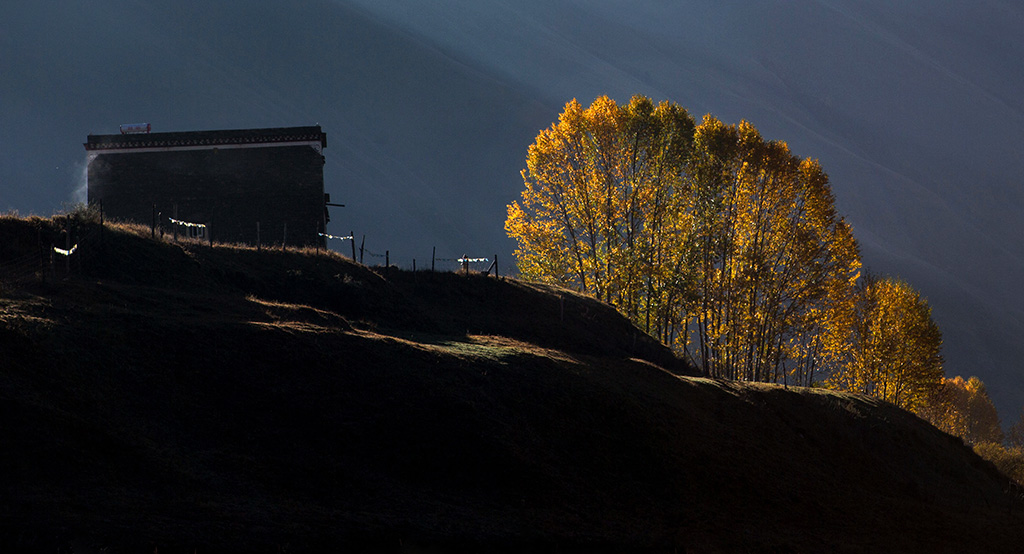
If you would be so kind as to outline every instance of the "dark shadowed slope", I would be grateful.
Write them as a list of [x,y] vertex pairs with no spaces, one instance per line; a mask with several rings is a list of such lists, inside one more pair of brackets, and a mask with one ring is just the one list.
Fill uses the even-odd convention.
[[363,548],[373,551],[414,552],[421,546],[477,551],[896,552],[1016,552],[1024,537],[1024,504],[1017,489],[962,443],[904,412],[869,399],[820,391],[743,385],[682,376],[686,367],[603,305],[565,291],[472,275],[374,272],[333,255],[171,244],[109,227],[100,248],[97,228],[85,226],[81,263],[70,279],[39,282],[27,261],[56,235],[49,221],[0,219],[0,274],[11,284],[3,260],[21,260],[23,284],[4,287],[0,304],[0,541],[34,550],[210,552],[334,551]]

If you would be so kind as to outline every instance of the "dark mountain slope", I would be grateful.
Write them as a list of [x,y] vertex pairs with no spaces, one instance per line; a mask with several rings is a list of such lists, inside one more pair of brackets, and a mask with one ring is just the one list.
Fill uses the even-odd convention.
[[[1015,552],[1024,539],[1024,503],[1004,478],[961,443],[904,412],[860,396],[720,382],[678,375],[685,367],[605,307],[573,293],[480,276],[372,271],[331,254],[169,244],[124,230],[106,228],[101,246],[95,226],[82,226],[81,260],[68,279],[33,274],[6,288],[0,302],[0,534],[4,544],[41,551],[193,552],[366,551],[416,552],[425,545],[447,550],[767,552]],[[56,233],[49,221],[1,219],[0,275],[13,284],[13,272]]]

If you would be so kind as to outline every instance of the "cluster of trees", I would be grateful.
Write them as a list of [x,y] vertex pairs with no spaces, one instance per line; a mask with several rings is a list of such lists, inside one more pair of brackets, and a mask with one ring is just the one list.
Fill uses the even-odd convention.
[[1024,483],[1024,415],[1004,436],[994,407],[980,379],[944,378],[940,332],[923,297],[903,280],[862,274],[858,247],[849,225],[837,214],[827,176],[816,160],[794,156],[783,141],[766,141],[749,122],[728,125],[709,115],[700,124],[681,106],[637,96],[624,106],[602,96],[585,108],[575,100],[567,104],[557,123],[539,133],[528,154],[522,199],[509,205],[505,229],[517,242],[516,258],[522,276],[575,288],[607,301],[642,328],[689,357],[709,377],[825,386],[872,395],[917,413],[941,429],[958,436]]
[[968,443],[1024,482],[1024,415],[1005,438],[993,405],[980,379],[944,378],[940,333],[926,300],[904,280],[862,274],[858,246],[850,227],[836,211],[827,175],[815,159],[795,157],[784,142],[765,140],[748,121],[731,126],[707,114],[699,125],[682,106],[637,96],[624,106],[602,96],[586,108],[575,100],[567,103],[557,122],[539,133],[528,152],[522,199],[509,205],[505,229],[517,242],[517,266],[524,277],[575,288],[610,303],[641,328],[689,357],[706,375],[730,379],[820,385],[872,395],[912,411]]
[[509,205],[506,230],[517,242],[516,258],[523,276],[576,288],[611,303],[643,329],[684,353],[708,376],[809,385],[819,382],[878,395],[906,408],[920,404],[926,391],[942,379],[941,337],[925,300],[905,282],[884,278],[862,278],[858,246],[849,225],[837,214],[827,176],[816,160],[793,155],[785,142],[765,140],[750,122],[729,125],[709,115],[700,124],[681,106],[637,96],[624,106],[602,96],[585,108],[575,100],[567,104],[557,123],[539,133],[528,154],[522,199]]

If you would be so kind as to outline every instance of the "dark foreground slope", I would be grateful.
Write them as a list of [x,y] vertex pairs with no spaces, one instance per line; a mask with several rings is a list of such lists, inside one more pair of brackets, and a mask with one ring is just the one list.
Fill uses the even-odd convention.
[[73,259],[70,278],[37,274],[39,251],[57,236],[49,221],[0,219],[0,274],[6,281],[0,305],[0,544],[40,551],[196,552],[479,551],[852,552],[1019,552],[1024,544],[1024,504],[1005,478],[961,443],[908,414],[860,396],[683,378],[687,368],[605,306],[568,292],[479,276],[375,272],[332,255],[175,245],[107,228],[101,245],[95,228]]

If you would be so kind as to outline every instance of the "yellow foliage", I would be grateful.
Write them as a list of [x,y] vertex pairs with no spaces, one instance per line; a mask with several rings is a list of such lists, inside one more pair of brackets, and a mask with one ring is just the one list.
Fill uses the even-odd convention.
[[959,437],[969,444],[992,443],[1002,442],[1003,434],[999,417],[995,407],[988,395],[984,384],[978,377],[971,377],[967,380],[957,376],[953,378],[943,378],[939,384],[916,413],[942,430]]
[[687,169],[693,186],[689,208],[693,213],[700,244],[697,293],[702,302],[692,326],[700,348],[700,363],[709,374],[731,378],[774,381],[791,379],[809,385],[820,365],[820,355],[833,304],[847,297],[860,267],[858,248],[845,222],[836,216],[827,177],[815,160],[795,158],[783,141],[766,142],[748,121],[731,127],[708,115],[695,132],[694,151]]
[[622,107],[606,96],[598,98],[587,109],[575,100],[567,103],[556,124],[540,132],[528,151],[522,198],[509,206],[506,230],[517,242],[517,262],[523,276],[572,286],[611,303],[645,330],[690,354],[709,375],[756,380],[794,380],[809,385],[818,369],[829,328],[828,322],[857,279],[860,264],[858,248],[846,223],[836,215],[828,178],[815,160],[796,158],[783,141],[766,141],[749,121],[729,126],[708,114],[697,127],[687,111],[667,101],[657,105],[639,95]]
[[683,183],[681,169],[692,138],[693,121],[685,110],[667,102],[656,106],[649,99],[639,96],[623,107],[608,97],[600,97],[586,110],[575,100],[567,103],[557,123],[540,132],[528,151],[527,169],[522,172],[525,187],[521,200],[509,206],[505,229],[518,245],[516,253],[519,270],[526,277],[568,285],[608,301],[635,320],[667,339],[676,319],[667,306],[677,306],[681,297],[678,275],[687,271],[682,259],[690,222],[675,206]]
[[849,327],[836,331],[841,340],[836,341],[830,354],[837,367],[828,384],[832,387],[871,395],[915,412],[923,407],[928,399],[942,382],[943,374],[941,350],[942,340],[940,331],[932,319],[930,307],[917,291],[903,281],[885,278],[881,279],[866,279],[858,290],[841,321]]

